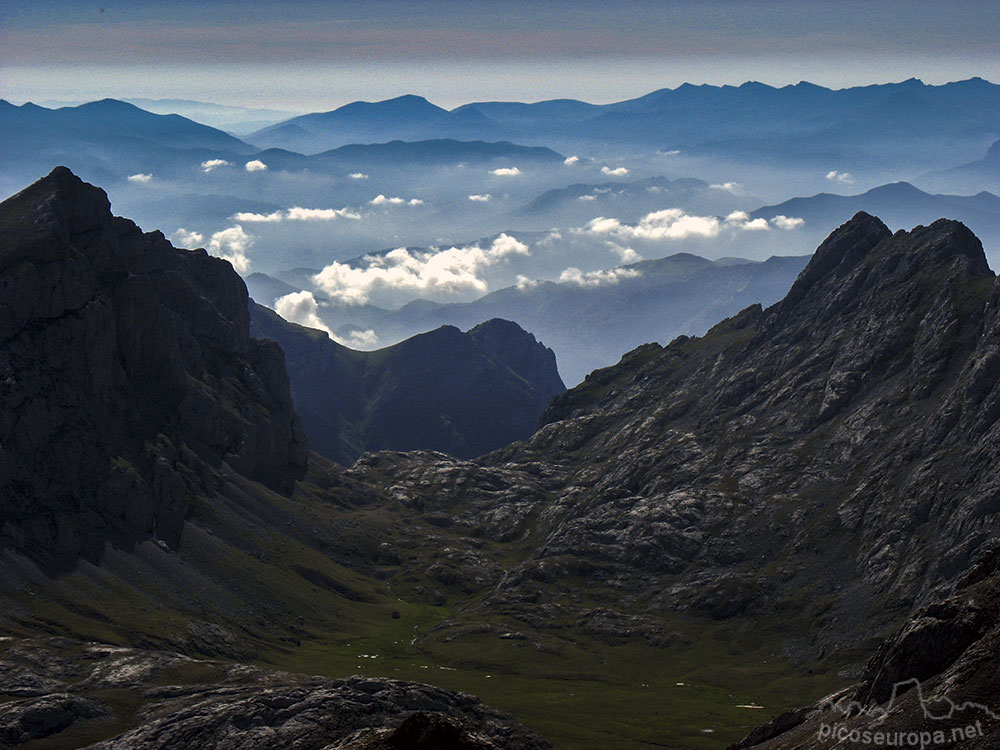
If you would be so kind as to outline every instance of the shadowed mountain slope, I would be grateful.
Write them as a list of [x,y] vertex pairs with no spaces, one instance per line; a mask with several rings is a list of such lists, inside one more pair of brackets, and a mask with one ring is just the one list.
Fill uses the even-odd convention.
[[351,350],[329,339],[323,332],[288,323],[264,306],[251,306],[252,333],[277,341],[286,353],[291,379],[292,396],[314,449],[348,466],[365,451],[430,449],[467,459],[531,436],[548,401],[565,389],[558,373],[554,354],[514,323],[494,318],[464,333],[449,325],[378,351],[366,352]]

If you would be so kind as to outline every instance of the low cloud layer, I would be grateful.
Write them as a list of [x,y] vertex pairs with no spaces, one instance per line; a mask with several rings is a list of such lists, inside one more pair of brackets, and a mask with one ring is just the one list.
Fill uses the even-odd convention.
[[783,215],[777,215],[770,219],[770,224],[780,229],[789,230],[794,230],[803,226],[805,222],[804,218],[794,217],[790,217]]
[[375,206],[383,205],[403,205],[416,206],[423,205],[424,201],[418,198],[406,199],[399,197],[388,197],[383,194],[379,194],[368,203]]
[[250,160],[245,165],[245,170],[248,172],[254,172],[265,171],[269,168],[265,163],[260,160]]
[[476,245],[436,251],[411,251],[406,248],[399,248],[383,255],[364,257],[364,266],[358,267],[338,262],[328,265],[312,279],[314,284],[333,299],[344,303],[358,305],[367,303],[378,290],[403,291],[420,295],[461,293],[466,292],[486,293],[489,287],[480,274],[486,268],[511,257],[530,255],[530,247],[507,234],[500,234],[487,249]]
[[712,189],[722,190],[735,193],[741,190],[742,186],[740,183],[729,181],[728,182],[712,184],[708,187]]
[[360,172],[356,172],[349,175],[350,178],[356,180],[363,180],[368,179],[369,176],[367,174]]
[[201,166],[202,172],[209,173],[220,167],[227,166],[232,166],[232,163],[223,159],[212,159],[201,162]]
[[564,159],[564,164],[571,166],[577,164],[580,160],[579,156],[573,155]]
[[499,176],[516,176],[521,174],[521,170],[516,167],[511,167],[509,168],[498,168],[490,171],[491,174]]
[[491,194],[474,194],[468,196],[468,199],[473,202],[486,202],[490,201],[492,197]]
[[180,228],[169,238],[177,246],[189,249],[193,248],[204,247],[210,254],[230,262],[236,271],[242,274],[249,270],[251,263],[246,253],[254,241],[253,235],[248,234],[240,225],[236,225],[212,234],[206,243],[205,236],[201,233]]
[[787,230],[796,229],[805,223],[802,219],[778,215],[769,221],[762,218],[751,219],[746,211],[734,211],[725,217],[692,215],[677,207],[649,213],[636,225],[624,224],[616,218],[598,217],[592,220],[580,231],[596,235],[604,235],[621,240],[640,240],[644,241],[679,240],[694,238],[713,238],[725,231],[767,231],[773,227]]
[[616,176],[614,177],[626,176],[629,172],[628,168],[622,167],[611,168],[607,166],[603,166],[601,170],[602,174],[609,176]]
[[357,220],[361,219],[360,213],[348,208],[335,209],[329,208],[318,209],[314,208],[294,207],[290,209],[280,210],[267,214],[248,212],[242,212],[235,214],[232,218],[237,221],[251,223],[277,223],[285,221],[330,221],[338,219],[346,219]]
[[275,300],[274,310],[285,320],[293,323],[325,332],[330,339],[344,346],[356,349],[372,349],[380,342],[376,333],[373,329],[359,329],[351,331],[347,336],[340,336],[331,331],[319,314],[320,303],[316,300],[313,292],[305,290],[285,295]]
[[826,180],[833,182],[850,185],[854,184],[855,180],[853,176],[850,172],[840,172],[836,170],[832,170],[826,174]]
[[617,268],[584,272],[575,267],[569,267],[562,272],[559,278],[560,283],[573,284],[582,287],[593,287],[614,285],[625,279],[635,278],[641,276],[641,272],[636,269],[626,268]]

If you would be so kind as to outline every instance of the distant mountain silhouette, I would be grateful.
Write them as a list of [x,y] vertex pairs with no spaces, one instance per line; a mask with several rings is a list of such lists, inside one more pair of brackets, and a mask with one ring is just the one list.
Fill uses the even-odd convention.
[[107,184],[121,181],[129,174],[168,171],[180,163],[188,167],[218,154],[243,155],[254,153],[255,148],[224,132],[177,115],[153,114],[131,104],[112,99],[106,99],[72,107],[48,109],[28,103],[18,107],[0,99],[0,138],[4,151],[4,178],[12,186],[19,185],[56,164],[66,164],[90,179],[99,179]]
[[305,115],[254,133],[247,139],[263,147],[277,146],[313,153],[349,143],[396,139],[413,140],[444,137],[493,140],[504,139],[522,143],[547,145],[561,150],[575,144],[631,144],[659,148],[679,148],[698,155],[759,163],[792,162],[830,169],[831,159],[885,168],[909,164],[946,163],[951,156],[966,152],[985,137],[1000,137],[1000,87],[978,78],[931,87],[914,78],[898,83],[832,90],[805,82],[779,88],[751,81],[740,86],[682,85],[675,89],[664,89],[630,100],[602,106],[566,99],[528,104],[513,102],[471,102],[448,112],[414,95],[381,102],[356,102],[330,112]]
[[557,371],[555,354],[514,323],[494,318],[464,333],[452,326],[444,326],[374,352],[353,351],[329,339],[325,333],[289,323],[267,308],[253,303],[251,307],[252,334],[277,341],[286,354],[294,403],[313,449],[348,466],[365,451],[426,449],[446,452],[467,459],[530,436],[549,400],[565,389]]
[[752,212],[750,216],[768,218],[781,214],[805,219],[804,236],[824,235],[857,211],[865,211],[879,215],[891,226],[900,227],[927,224],[943,215],[962,221],[981,238],[989,256],[995,262],[1000,259],[1000,196],[985,192],[970,196],[934,195],[926,193],[907,182],[899,182],[877,187],[858,195],[840,195],[822,193],[809,197],[794,198],[776,205],[763,207]]

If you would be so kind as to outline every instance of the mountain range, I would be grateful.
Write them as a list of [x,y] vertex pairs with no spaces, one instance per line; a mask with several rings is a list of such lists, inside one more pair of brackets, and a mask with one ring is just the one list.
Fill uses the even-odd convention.
[[[2,508],[0,611],[6,633],[0,730],[9,745],[31,740],[122,747],[151,740],[176,748],[195,735],[247,746],[324,737],[352,747],[428,733],[486,748],[547,746],[509,718],[454,692],[406,682],[415,678],[483,695],[565,746],[697,745],[712,728],[713,741],[788,747],[807,740],[831,705],[846,697],[872,714],[915,680],[958,705],[996,707],[998,514],[1000,289],[975,235],[952,219],[893,233],[879,220],[861,212],[824,240],[782,300],[767,308],[753,304],[699,336],[639,347],[551,401],[532,437],[471,461],[429,451],[368,453],[347,470],[305,450],[279,347],[250,337],[247,291],[226,262],[170,246],[160,235],[111,216],[105,194],[61,168],[0,206],[5,412],[0,424]],[[921,716],[910,691],[891,721],[898,727]],[[814,700],[755,730],[755,705],[774,713]],[[991,747],[988,732],[968,747]],[[231,665],[251,661],[287,671]]]
[[[957,162],[959,155],[997,139],[996,116],[1000,107],[1000,88],[977,78],[933,87],[914,79],[898,83],[833,90],[805,82],[779,89],[752,81],[739,86],[683,85],[675,89],[663,89],[635,99],[604,105],[594,105],[568,99],[533,103],[475,102],[448,111],[412,94],[382,102],[356,102],[332,111],[301,116],[251,134],[247,140],[261,147],[280,147],[312,153],[358,141],[444,137],[493,140],[504,139],[563,148],[596,143],[690,150],[706,155],[758,162],[766,158],[830,165],[831,160],[856,162],[863,159],[884,164]],[[904,154],[911,146],[935,142],[937,153]]]
[[[439,304],[418,299],[394,311],[366,306],[326,305],[318,313],[333,331],[346,338],[358,330],[373,330],[380,341],[395,341],[444,324],[465,329],[491,317],[511,320],[533,333],[555,352],[560,374],[571,384],[579,383],[590,371],[617,361],[627,350],[650,341],[669,341],[679,335],[703,334],[716,321],[754,303],[771,304],[786,292],[809,259],[802,256],[774,257],[761,263],[739,259],[712,261],[690,254],[676,254],[668,257],[619,267],[618,272],[558,282],[543,282],[500,289],[472,302]],[[273,307],[276,298],[297,290],[297,286],[257,273],[246,279],[253,298]],[[289,280],[307,281],[290,275]]]

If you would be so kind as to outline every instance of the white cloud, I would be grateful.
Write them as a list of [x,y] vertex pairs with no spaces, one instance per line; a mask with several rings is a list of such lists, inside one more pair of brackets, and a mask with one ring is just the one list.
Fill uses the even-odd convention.
[[230,262],[236,271],[242,274],[250,269],[250,261],[246,254],[247,250],[253,243],[253,237],[246,232],[239,224],[212,234],[206,247],[209,253]]
[[517,289],[524,291],[532,289],[538,286],[540,282],[520,274],[516,278],[516,283]]
[[227,166],[232,166],[231,162],[223,159],[210,159],[202,162],[200,166],[204,173],[208,173],[220,167]]
[[233,215],[233,219],[240,222],[261,223],[275,223],[283,221],[285,217],[285,212],[278,210],[268,214],[264,214],[249,212],[239,212]]
[[137,173],[139,174],[134,174],[127,177],[128,181],[133,183],[144,184],[149,183],[153,178],[153,174],[141,173]]
[[763,218],[751,219],[748,213],[742,210],[738,210],[732,212],[724,218],[726,226],[743,230],[752,231],[766,231],[770,228],[767,221]]
[[307,327],[323,331],[332,338],[332,333],[328,327],[318,315],[318,305],[313,292],[304,290],[285,295],[276,299],[274,305],[274,309],[281,317],[290,322]]
[[499,176],[516,176],[522,174],[518,167],[511,167],[509,168],[498,168],[490,171],[491,174]]
[[633,249],[629,247],[624,247],[615,243],[609,243],[610,250],[618,255],[623,264],[631,264],[643,260],[643,257]]
[[487,249],[478,246],[454,247],[445,250],[411,251],[406,248],[399,248],[379,256],[366,256],[363,260],[367,265],[357,267],[334,261],[312,278],[313,282],[332,298],[348,304],[366,304],[376,290],[397,290],[421,294],[474,292],[481,293],[488,291],[487,283],[479,276],[482,270],[507,258],[519,255],[530,255],[530,247],[507,234],[500,234]]
[[345,337],[331,334],[331,338],[345,346],[356,349],[371,349],[376,347],[379,342],[379,337],[374,329],[354,329]]
[[788,217],[784,215],[777,215],[770,220],[771,225],[784,230],[792,230],[797,229],[803,226],[805,222],[804,219],[796,217]]
[[607,166],[603,166],[601,170],[602,174],[609,176],[615,176],[615,177],[628,175],[629,171],[627,168],[621,166],[613,169]]
[[855,181],[851,173],[847,172],[840,172],[836,170],[832,170],[826,174],[826,179],[830,181],[837,182],[849,185],[853,185]]
[[251,172],[266,171],[269,167],[263,162],[257,159],[249,161],[245,164],[245,168],[247,172]]
[[578,200],[583,201],[592,201],[596,200],[596,196],[592,194],[588,194],[584,195],[578,196]]
[[672,150],[662,151],[662,150],[655,152],[662,156],[673,156],[678,155],[682,152],[676,148]]
[[330,208],[322,209],[314,209],[298,207],[292,207],[286,211],[286,218],[290,221],[327,221],[342,218],[357,220],[361,218],[360,214],[347,208],[335,209]]
[[356,180],[361,180],[368,179],[368,175],[364,173],[360,172],[356,172],[349,175],[350,178]]
[[730,192],[738,192],[743,186],[739,183],[728,181],[730,182],[719,183],[709,185],[710,189],[724,190]]
[[196,231],[189,231],[183,228],[178,228],[170,238],[171,241],[175,246],[190,249],[204,246],[204,235]]
[[262,214],[250,212],[239,212],[232,217],[235,221],[253,223],[276,223],[284,221],[328,221],[342,218],[356,220],[361,218],[361,214],[348,208],[334,209],[330,208],[319,209],[296,207],[285,210],[279,210],[266,214]]
[[383,194],[380,194],[368,202],[372,205],[407,205],[414,206],[423,205],[424,201],[420,199],[414,198],[409,200],[399,197],[388,197]]
[[619,268],[593,271],[584,273],[579,268],[569,267],[562,272],[559,278],[560,282],[573,284],[583,287],[593,287],[617,284],[622,280],[641,276],[641,272],[635,269]]
[[622,224],[618,219],[601,217],[595,218],[586,225],[585,230],[595,234],[612,234],[626,239],[631,238],[643,240],[682,239],[693,237],[713,237],[719,234],[722,225],[718,218],[713,216],[697,216],[686,214],[683,209],[673,208],[649,213],[635,226]]
[[474,194],[468,196],[468,200],[475,202],[489,202],[492,198],[491,194]]
[[[733,211],[725,217],[689,215],[681,208],[672,208],[646,214],[637,225],[624,224],[616,218],[598,217],[590,221],[583,227],[573,232],[612,236],[622,242],[633,240],[649,241],[683,239],[694,237],[711,238],[718,236],[722,231],[766,231],[773,227],[789,230],[801,227],[804,223],[804,219],[777,215],[769,221],[762,218],[752,218],[745,210]],[[616,243],[609,243],[613,250]],[[629,262],[623,255],[623,261]]]
[[577,164],[580,160],[579,156],[573,155],[568,157],[564,160],[564,164],[571,166]]

